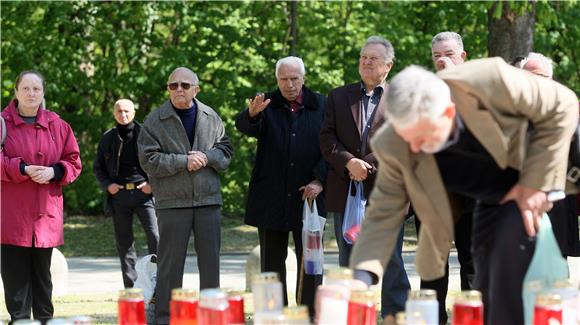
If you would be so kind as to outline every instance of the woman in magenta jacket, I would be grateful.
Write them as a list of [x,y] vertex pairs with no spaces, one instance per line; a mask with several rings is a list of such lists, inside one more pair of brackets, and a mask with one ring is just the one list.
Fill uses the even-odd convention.
[[11,317],[11,321],[30,318],[32,309],[34,318],[44,323],[53,316],[52,293],[52,284],[50,270],[52,248],[63,244],[63,204],[62,187],[74,181],[81,172],[81,164],[79,148],[71,127],[55,113],[42,108],[44,96],[44,78],[36,71],[24,71],[16,78],[15,97],[2,112],[2,116],[5,120],[7,136],[0,156],[2,161],[1,170],[1,272],[4,288],[6,307]]

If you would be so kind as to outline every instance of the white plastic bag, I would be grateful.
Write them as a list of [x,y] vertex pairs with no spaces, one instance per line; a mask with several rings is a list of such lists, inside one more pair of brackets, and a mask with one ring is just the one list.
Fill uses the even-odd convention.
[[323,245],[322,241],[326,219],[318,215],[316,200],[313,199],[312,208],[309,207],[307,199],[305,200],[303,208],[303,226],[302,233],[303,255],[303,259],[305,274],[312,275],[322,274],[324,262]]
[[144,257],[137,261],[135,268],[137,272],[137,279],[134,284],[134,288],[141,288],[143,291],[145,306],[147,316],[148,324],[155,324],[155,301],[153,300],[156,286],[157,264],[151,261],[152,257],[156,259],[156,255],[151,254]]

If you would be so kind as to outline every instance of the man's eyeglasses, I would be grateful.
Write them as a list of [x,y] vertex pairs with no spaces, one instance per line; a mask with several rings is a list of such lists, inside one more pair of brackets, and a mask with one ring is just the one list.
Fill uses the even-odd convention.
[[187,90],[191,88],[192,86],[196,86],[194,85],[189,83],[183,82],[171,82],[173,83],[168,83],[167,85],[170,90],[177,90],[181,85],[181,87],[183,90]]

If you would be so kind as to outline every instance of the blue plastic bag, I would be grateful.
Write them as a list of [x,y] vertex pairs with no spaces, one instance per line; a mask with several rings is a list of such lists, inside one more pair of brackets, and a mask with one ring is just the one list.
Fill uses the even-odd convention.
[[523,285],[522,295],[524,307],[525,324],[532,324],[536,295],[550,289],[551,283],[555,280],[567,279],[569,275],[568,265],[566,259],[562,257],[558,244],[555,238],[550,220],[547,214],[544,214],[540,223],[540,228],[537,235],[536,246],[532,260],[525,275]]
[[351,180],[348,193],[343,219],[342,231],[344,240],[349,244],[353,244],[356,240],[360,231],[362,222],[365,215],[365,209],[367,200],[364,196],[363,183]]

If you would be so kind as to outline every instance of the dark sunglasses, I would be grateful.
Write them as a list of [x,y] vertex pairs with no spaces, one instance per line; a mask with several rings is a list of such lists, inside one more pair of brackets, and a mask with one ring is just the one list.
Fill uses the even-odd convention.
[[173,83],[168,83],[167,85],[170,90],[177,90],[179,87],[180,85],[183,90],[187,90],[194,86],[194,85],[189,83],[183,82],[171,82]]

